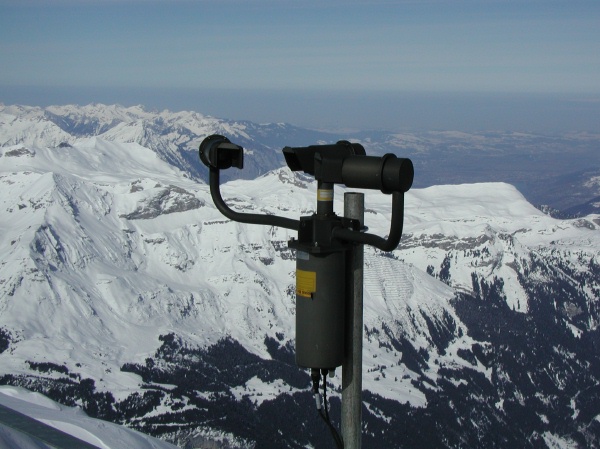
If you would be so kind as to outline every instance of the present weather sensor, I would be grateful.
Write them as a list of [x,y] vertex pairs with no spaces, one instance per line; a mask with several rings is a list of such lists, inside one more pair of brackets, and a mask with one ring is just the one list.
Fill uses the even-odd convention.
[[[338,447],[344,447],[342,440],[333,429],[329,420],[326,401],[326,380],[323,384],[325,406],[323,412],[318,391],[321,376],[344,364],[344,375],[349,360],[355,374],[349,377],[360,377],[362,362],[362,310],[358,313],[346,286],[352,285],[353,271],[349,259],[355,248],[367,244],[384,251],[392,251],[398,246],[402,234],[404,210],[404,194],[413,184],[414,170],[411,160],[388,154],[381,157],[367,156],[361,144],[340,141],[334,144],[282,148],[288,168],[313,176],[317,182],[317,202],[316,213],[295,219],[271,215],[234,212],[224,201],[220,192],[220,170],[232,167],[243,169],[243,148],[221,135],[211,135],[203,140],[199,149],[200,159],[210,170],[209,182],[212,199],[219,211],[228,218],[237,222],[281,227],[297,231],[297,238],[288,242],[289,247],[296,250],[296,365],[310,369],[318,411],[331,428]],[[334,184],[353,188],[378,190],[393,197],[390,230],[387,237],[367,233],[358,219],[337,216],[333,211]],[[349,418],[353,429],[344,433],[344,415],[341,426],[345,440],[360,441],[360,419]],[[360,416],[360,380],[351,406],[355,411],[354,415]],[[357,340],[361,347],[359,356],[353,356]],[[360,321],[354,317],[360,312]],[[344,413],[344,397],[341,407]],[[362,308],[362,285],[360,307]]]

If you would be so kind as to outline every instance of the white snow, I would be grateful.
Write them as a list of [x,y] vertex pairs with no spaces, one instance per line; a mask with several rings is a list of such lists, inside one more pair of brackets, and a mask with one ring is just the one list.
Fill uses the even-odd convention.
[[552,433],[548,431],[542,434],[542,437],[549,449],[570,449],[579,446],[574,440],[561,436]]

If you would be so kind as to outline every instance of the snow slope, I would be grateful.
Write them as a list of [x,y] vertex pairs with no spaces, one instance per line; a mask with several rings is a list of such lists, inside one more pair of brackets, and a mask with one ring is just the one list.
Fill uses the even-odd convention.
[[[34,393],[19,387],[0,386],[0,404],[19,412],[95,446],[101,449],[175,449],[176,446],[115,424],[88,417],[81,409],[66,407],[53,401],[38,393]],[[0,424],[0,449],[32,449],[47,448],[48,446],[24,434],[6,426]]]

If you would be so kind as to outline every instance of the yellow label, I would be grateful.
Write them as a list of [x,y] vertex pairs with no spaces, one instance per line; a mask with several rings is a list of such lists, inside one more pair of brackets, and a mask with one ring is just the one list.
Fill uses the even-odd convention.
[[312,297],[312,294],[316,292],[316,272],[300,270],[296,270],[296,294],[299,296],[308,297],[308,298]]
[[318,189],[317,192],[317,200],[320,201],[333,201],[334,191],[330,189]]

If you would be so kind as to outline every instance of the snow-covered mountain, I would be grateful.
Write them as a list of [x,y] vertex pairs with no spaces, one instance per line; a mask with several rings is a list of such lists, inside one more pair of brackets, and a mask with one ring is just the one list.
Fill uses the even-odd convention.
[[235,175],[250,179],[282,165],[284,160],[279,150],[286,144],[286,139],[292,138],[296,145],[308,144],[325,137],[333,141],[332,135],[303,129],[285,123],[259,124],[247,121],[234,121],[216,118],[191,111],[147,111],[141,106],[125,107],[117,105],[92,104],[85,106],[72,105],[39,107],[0,104],[0,146],[23,145],[31,147],[42,146],[56,147],[62,144],[71,144],[80,139],[97,136],[105,140],[126,143],[137,143],[156,152],[160,158],[181,169],[190,177],[197,180],[204,179],[205,172],[198,159],[198,147],[203,138],[211,134],[225,134],[239,142],[250,153],[255,153],[252,158],[248,158],[244,171],[235,173]]
[[[186,447],[330,447],[330,436],[315,415],[308,374],[294,365],[294,253],[286,247],[293,231],[228,222],[213,206],[207,187],[137,142],[123,143],[99,137],[65,140],[60,137],[51,145],[25,141],[0,147],[0,384],[27,387],[69,406],[81,406],[89,415],[124,424]],[[596,447],[600,442],[600,215],[568,220],[554,219],[535,208],[512,186],[500,182],[413,189],[406,194],[404,237],[399,248],[389,255],[367,247],[365,255],[364,447]],[[223,185],[223,195],[236,210],[294,217],[311,214],[316,206],[316,184],[281,167],[253,180],[235,180]],[[378,192],[366,192],[366,226],[382,236],[388,231],[391,198]],[[340,372],[333,381],[332,417],[339,416]],[[336,211],[341,214],[344,188],[336,188]]]

